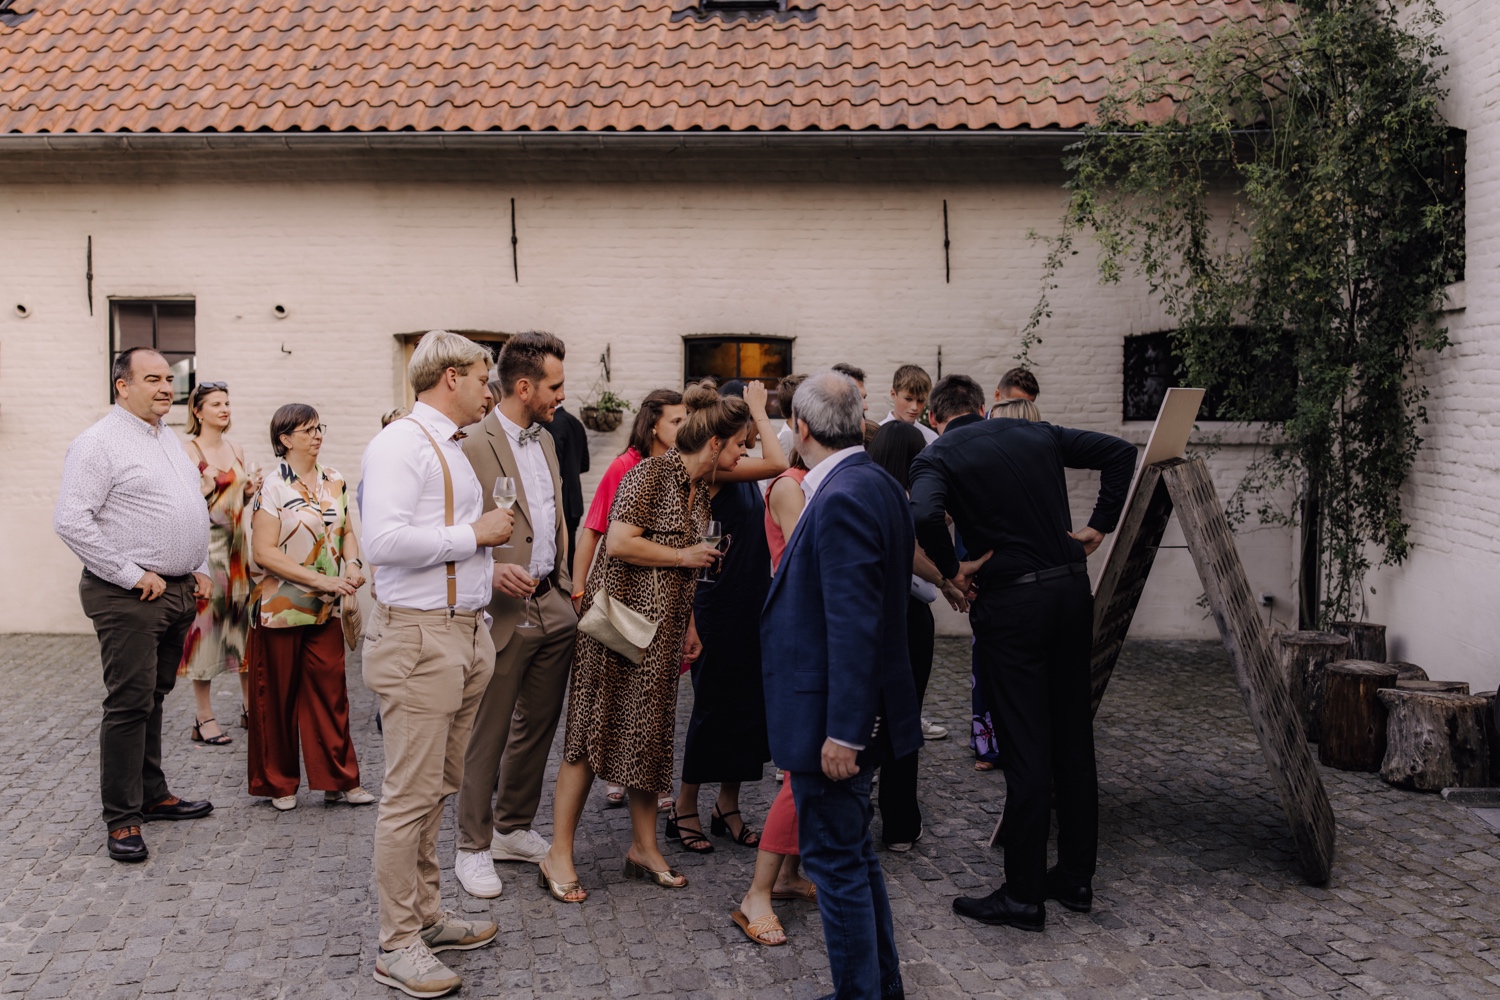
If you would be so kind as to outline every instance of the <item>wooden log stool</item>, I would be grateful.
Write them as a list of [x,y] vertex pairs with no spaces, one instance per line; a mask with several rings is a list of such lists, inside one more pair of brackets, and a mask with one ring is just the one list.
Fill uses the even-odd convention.
[[1382,663],[1386,662],[1386,625],[1362,622],[1339,621],[1330,623],[1329,631],[1349,638],[1348,659]]
[[1425,679],[1410,679],[1398,677],[1396,684],[1396,689],[1435,693],[1448,693],[1464,695],[1470,694],[1468,682],[1450,681],[1433,681]]
[[1397,687],[1379,690],[1377,696],[1388,709],[1387,746],[1380,771],[1382,778],[1393,785],[1424,791],[1438,791],[1446,787],[1482,787],[1488,785],[1490,769],[1486,714],[1491,710],[1491,700],[1462,693],[1410,690]]
[[1319,760],[1326,765],[1345,770],[1374,772],[1379,770],[1386,752],[1387,709],[1375,693],[1381,689],[1395,687],[1399,672],[1396,667],[1382,663],[1357,660],[1342,660],[1329,664],[1324,670],[1325,682],[1324,702],[1320,723]]
[[1324,670],[1329,663],[1346,659],[1350,640],[1344,636],[1318,631],[1276,632],[1272,638],[1272,649],[1295,705],[1307,740],[1316,743],[1320,737],[1321,716],[1324,697]]
[[1429,676],[1423,668],[1413,663],[1402,661],[1391,661],[1390,665],[1397,667],[1399,671],[1398,679],[1403,681],[1408,680],[1428,680]]

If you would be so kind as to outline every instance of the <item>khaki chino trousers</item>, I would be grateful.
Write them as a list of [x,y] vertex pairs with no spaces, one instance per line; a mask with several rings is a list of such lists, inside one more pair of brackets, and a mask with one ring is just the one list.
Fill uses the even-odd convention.
[[444,799],[460,788],[465,753],[476,712],[494,669],[495,651],[484,612],[417,611],[378,604],[366,631],[363,647],[363,678],[368,688],[380,698],[386,766],[375,836],[374,864],[379,901],[380,947],[388,952],[415,944],[423,928],[435,923],[440,913],[440,867],[436,851]]
[[476,715],[465,759],[462,785],[457,801],[459,850],[486,851],[491,845],[492,829],[504,835],[531,828],[540,802],[550,750],[561,715],[572,664],[578,622],[568,598],[554,588],[536,601],[538,628],[516,629],[496,655],[495,669]]

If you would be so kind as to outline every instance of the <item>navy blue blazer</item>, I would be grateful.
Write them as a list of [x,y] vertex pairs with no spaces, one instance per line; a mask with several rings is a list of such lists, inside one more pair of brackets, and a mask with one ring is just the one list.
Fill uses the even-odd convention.
[[915,543],[913,522],[906,494],[894,478],[861,453],[844,460],[825,478],[798,522],[773,581],[761,617],[762,659],[770,748],[777,766],[790,771],[821,771],[821,748],[828,737],[867,748],[860,756],[861,765],[875,763],[873,730],[877,715],[883,715],[894,759],[915,751],[922,745],[917,701],[907,645],[906,616]]

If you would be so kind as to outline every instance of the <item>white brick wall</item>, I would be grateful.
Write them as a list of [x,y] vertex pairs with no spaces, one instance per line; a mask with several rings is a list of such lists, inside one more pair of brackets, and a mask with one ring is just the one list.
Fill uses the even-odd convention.
[[1429,381],[1432,388],[1424,447],[1405,495],[1415,549],[1406,565],[1374,574],[1370,619],[1387,623],[1392,657],[1418,662],[1435,678],[1467,680],[1474,691],[1493,690],[1500,679],[1500,640],[1495,614],[1500,607],[1500,377],[1500,290],[1495,281],[1500,261],[1500,48],[1500,7],[1490,0],[1441,0],[1447,21],[1441,33],[1449,58],[1447,118],[1468,133],[1466,308],[1447,315],[1452,346],[1431,363]]
[[[869,369],[873,416],[880,417],[893,368],[912,361],[934,371],[941,346],[944,372],[968,372],[990,387],[1008,366],[1038,289],[1041,251],[1024,233],[1054,228],[1061,208],[1060,176],[943,184],[885,179],[835,184],[735,180],[715,183],[653,180],[649,164],[639,164],[630,183],[562,183],[530,175],[516,182],[429,183],[412,170],[407,179],[385,181],[197,183],[173,179],[169,169],[129,186],[90,180],[9,188],[0,233],[0,444],[7,472],[0,482],[1,631],[86,629],[76,598],[77,562],[51,533],[50,516],[64,449],[76,434],[105,410],[107,296],[196,295],[200,377],[231,383],[236,437],[254,455],[268,455],[266,424],[275,406],[294,399],[315,404],[330,427],[324,456],[352,479],[380,414],[401,399],[396,334],[440,327],[499,330],[549,329],[568,341],[569,393],[575,409],[596,378],[598,354],[611,347],[615,391],[632,398],[682,379],[682,335],[743,332],[795,337],[795,365],[802,371],[847,359]],[[1082,256],[1066,271],[1038,363],[1044,415],[1055,422],[1119,432],[1122,336],[1161,328],[1164,321],[1137,285],[1100,289]],[[1151,584],[1136,635],[1212,635],[1187,555],[1168,550]],[[1282,613],[1291,610],[1290,542],[1282,530],[1246,534],[1244,549],[1255,589],[1276,592]],[[625,441],[623,432],[591,439],[596,477]],[[517,198],[521,283],[510,278],[509,198]],[[1220,481],[1231,487],[1246,450],[1229,448],[1214,458]],[[89,316],[84,291],[84,245],[94,239],[95,313]],[[941,204],[949,199],[953,273],[944,284]],[[1075,479],[1077,511],[1092,504],[1092,480]]]

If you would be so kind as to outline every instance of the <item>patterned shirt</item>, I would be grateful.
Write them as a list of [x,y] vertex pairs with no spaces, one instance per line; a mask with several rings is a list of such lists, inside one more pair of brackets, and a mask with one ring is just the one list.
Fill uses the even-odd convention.
[[[286,556],[325,576],[336,577],[344,575],[343,540],[350,529],[347,513],[347,486],[337,471],[316,465],[307,481],[297,476],[288,463],[282,461],[276,473],[267,477],[254,501],[253,511],[265,511],[279,520],[277,545]],[[311,591],[266,571],[255,592],[261,626],[275,628],[320,624],[340,614],[338,601],[323,591]]]
[[174,577],[196,572],[207,574],[209,516],[201,491],[199,472],[177,437],[163,422],[148,423],[118,405],[75,439],[68,448],[54,518],[54,530],[95,576],[125,589],[134,588],[147,571]]

